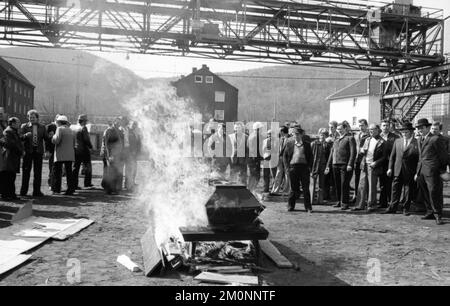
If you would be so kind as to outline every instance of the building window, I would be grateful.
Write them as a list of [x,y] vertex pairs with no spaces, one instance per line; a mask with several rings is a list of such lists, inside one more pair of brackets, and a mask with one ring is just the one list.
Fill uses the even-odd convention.
[[17,92],[17,84],[18,86],[17,82],[14,82],[14,92],[18,93]]
[[357,105],[358,99],[357,98],[353,98],[353,107],[356,107]]
[[224,119],[224,110],[215,110],[215,114],[214,119],[219,121],[223,121]]
[[11,106],[11,96],[8,96],[8,106]]
[[357,117],[353,117],[352,120],[352,126],[356,126],[357,124]]
[[215,102],[219,102],[221,103],[225,102],[225,92],[220,91],[216,91],[215,94]]
[[213,84],[214,80],[214,77],[212,76],[206,76],[205,79],[206,83],[209,84]]
[[203,83],[203,76],[199,75],[196,75],[195,78],[195,83]]
[[12,85],[11,80],[10,78],[8,81],[8,85],[10,89]]
[[22,87],[19,83],[19,94],[22,95]]

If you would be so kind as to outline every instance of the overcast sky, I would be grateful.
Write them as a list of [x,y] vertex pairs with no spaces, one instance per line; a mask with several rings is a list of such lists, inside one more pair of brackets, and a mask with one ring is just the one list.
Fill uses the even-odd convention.
[[[163,77],[178,76],[184,74],[190,74],[192,67],[201,67],[202,64],[207,64],[215,73],[245,70],[262,67],[267,65],[262,63],[253,63],[230,61],[189,58],[189,57],[158,56],[146,55],[130,54],[128,60],[126,54],[119,54],[95,52],[95,54],[127,68],[139,75],[146,78],[153,77]],[[444,9],[444,16],[450,16],[450,1],[446,0],[414,0],[414,4],[420,6]],[[446,37],[450,37],[450,20],[448,20],[446,30]],[[450,46],[446,46],[446,51],[450,52]],[[348,0],[342,1],[347,2]]]

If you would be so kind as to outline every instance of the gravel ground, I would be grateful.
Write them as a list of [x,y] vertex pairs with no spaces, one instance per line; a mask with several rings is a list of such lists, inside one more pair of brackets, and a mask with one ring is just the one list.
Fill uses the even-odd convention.
[[[272,271],[260,274],[264,283],[270,285],[450,285],[450,222],[449,218],[450,188],[446,187],[446,225],[436,226],[434,221],[422,221],[419,216],[387,215],[344,212],[330,206],[315,206],[313,215],[309,215],[300,210],[303,205],[297,205],[298,211],[287,213],[285,202],[265,202],[266,208],[261,217],[270,234],[269,238],[290,261],[297,265],[297,269],[279,270],[267,258],[263,258],[263,266]],[[189,273],[174,271],[163,277],[146,278],[140,273],[132,273],[116,263],[117,256],[126,253],[138,264],[143,264],[140,242],[148,223],[143,208],[136,204],[131,195],[108,196],[100,189],[79,191],[75,196],[47,196],[41,199],[25,198],[23,202],[31,201],[34,206],[34,215],[53,218],[88,218],[96,220],[93,225],[66,241],[50,241],[33,250],[32,260],[0,278],[0,285],[167,285],[184,286],[199,285]],[[70,283],[71,263],[74,259],[81,263],[80,283]],[[94,163],[94,185],[100,186],[101,163]],[[380,264],[380,277],[373,273],[376,263]],[[45,184],[43,192],[50,194]],[[21,179],[19,175],[17,185]]]

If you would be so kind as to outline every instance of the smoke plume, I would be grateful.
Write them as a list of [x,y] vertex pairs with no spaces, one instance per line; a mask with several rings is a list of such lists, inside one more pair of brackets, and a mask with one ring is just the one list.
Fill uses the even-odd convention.
[[191,109],[189,101],[177,97],[174,88],[167,84],[163,84],[144,89],[134,98],[127,102],[125,106],[128,110],[132,119],[138,122],[143,138],[143,148],[150,162],[148,168],[138,170],[144,173],[143,178],[140,182],[139,201],[144,204],[149,217],[149,225],[153,228],[158,244],[167,242],[170,237],[176,237],[182,239],[178,229],[182,226],[204,226],[208,225],[205,204],[212,193],[212,188],[208,185],[209,169],[201,160],[186,156],[186,150],[190,149],[185,140],[190,139],[189,126],[195,115]]

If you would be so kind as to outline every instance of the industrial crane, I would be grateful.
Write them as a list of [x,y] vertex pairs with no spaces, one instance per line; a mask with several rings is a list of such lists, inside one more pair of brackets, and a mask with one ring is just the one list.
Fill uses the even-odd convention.
[[450,91],[449,66],[443,64],[444,25],[443,10],[414,6],[411,0],[397,0],[391,4],[373,1],[277,0],[24,0],[7,0],[0,8],[0,44],[23,46],[52,47],[161,55],[176,55],[220,59],[355,69],[386,73],[388,77],[382,80],[382,117],[398,117],[411,120],[423,106],[431,94]]

